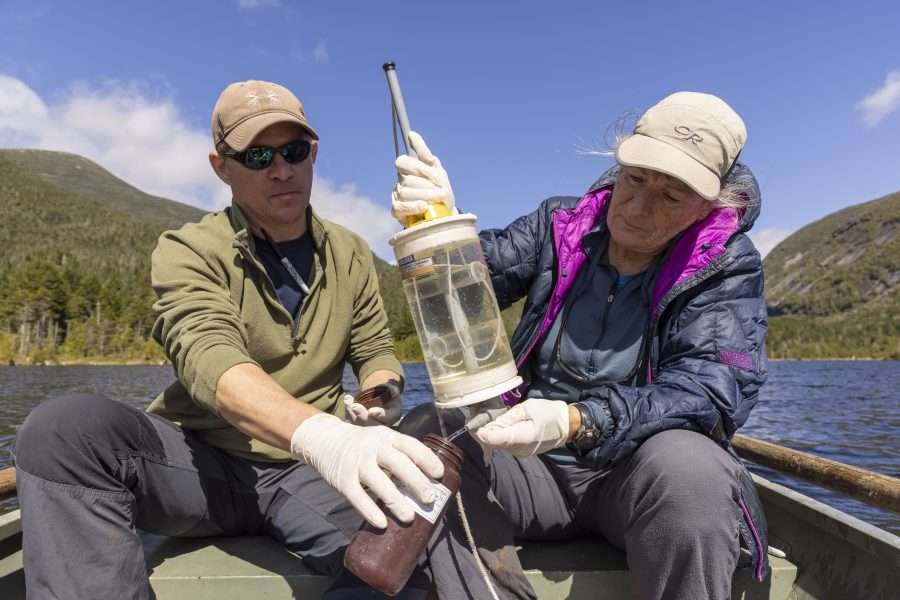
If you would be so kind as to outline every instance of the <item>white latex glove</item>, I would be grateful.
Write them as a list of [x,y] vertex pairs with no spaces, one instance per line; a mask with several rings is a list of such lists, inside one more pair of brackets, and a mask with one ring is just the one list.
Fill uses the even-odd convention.
[[397,157],[395,163],[400,179],[394,188],[392,195],[392,215],[403,223],[407,217],[425,213],[430,204],[441,203],[447,206],[451,213],[455,213],[455,200],[446,170],[442,166],[440,160],[432,154],[422,137],[414,131],[410,131],[409,137],[410,148],[417,154],[418,159],[405,154]]
[[533,398],[516,405],[493,421],[475,431],[476,439],[486,446],[498,450],[506,450],[516,456],[525,457],[539,454],[564,445],[569,437],[569,407],[567,402]]
[[443,464],[433,452],[418,440],[383,426],[361,427],[350,424],[331,414],[323,413],[308,418],[296,429],[291,440],[291,453],[294,458],[303,460],[316,469],[327,482],[344,495],[369,523],[378,528],[387,527],[387,518],[364,487],[402,522],[411,522],[415,515],[410,502],[391,479],[390,474],[424,504],[432,503],[436,496],[428,477],[439,479],[443,474]]
[[391,390],[391,398],[381,407],[366,408],[363,404],[355,402],[354,396],[350,394],[344,394],[341,398],[345,406],[348,420],[353,424],[362,426],[393,425],[399,421],[401,414],[401,391],[399,385],[392,381],[381,384]]

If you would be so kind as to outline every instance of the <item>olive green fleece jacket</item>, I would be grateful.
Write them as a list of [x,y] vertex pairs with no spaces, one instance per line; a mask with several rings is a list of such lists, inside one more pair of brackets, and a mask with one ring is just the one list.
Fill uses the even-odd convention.
[[312,210],[308,210],[308,224],[315,252],[309,295],[304,299],[296,326],[278,297],[264,266],[254,253],[254,241],[244,215],[235,204],[223,211],[206,215],[202,220],[162,234],[151,257],[151,280],[158,301],[153,305],[157,316],[153,333],[173,365],[177,379],[151,403],[148,411],[173,421],[211,445],[240,456],[263,461],[288,460],[290,454],[251,438],[235,428],[219,415],[216,404],[216,385],[221,374],[239,363],[255,363],[298,400],[343,417],[343,404],[338,402],[344,365],[348,361],[360,382],[375,370],[385,369],[402,375],[402,369],[394,354],[371,251],[363,240],[343,227],[317,217]]

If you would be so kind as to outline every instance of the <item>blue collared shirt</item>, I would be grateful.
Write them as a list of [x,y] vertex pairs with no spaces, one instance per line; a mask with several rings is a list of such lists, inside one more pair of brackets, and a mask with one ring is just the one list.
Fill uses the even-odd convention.
[[[586,242],[588,259],[581,269],[563,307],[537,351],[532,363],[531,373],[532,377],[528,397],[576,402],[583,388],[606,383],[631,383],[635,377],[649,316],[649,271],[622,276],[608,261],[608,236],[600,235],[594,243]],[[573,462],[576,458],[568,449],[562,448],[547,454],[558,460]]]

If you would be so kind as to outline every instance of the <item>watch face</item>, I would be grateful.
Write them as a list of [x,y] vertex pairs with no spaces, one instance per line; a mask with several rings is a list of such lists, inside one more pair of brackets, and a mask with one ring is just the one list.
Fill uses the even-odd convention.
[[583,451],[589,450],[596,446],[597,441],[597,437],[593,431],[585,431],[575,442],[578,447]]

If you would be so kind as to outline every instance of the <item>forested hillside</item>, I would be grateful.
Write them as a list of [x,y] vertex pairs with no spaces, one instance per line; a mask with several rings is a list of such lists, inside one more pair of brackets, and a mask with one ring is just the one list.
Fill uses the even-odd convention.
[[900,192],[838,211],[801,229],[779,244],[765,259],[766,293],[770,311],[770,332],[767,344],[770,356],[776,358],[900,358]]
[[[33,363],[95,361],[162,361],[165,357],[150,336],[153,322],[152,305],[154,299],[149,280],[150,254],[161,232],[201,218],[203,210],[146,194],[122,181],[92,162],[77,155],[39,150],[0,150],[0,244],[4,250],[0,256],[0,364],[11,362]],[[411,360],[422,357],[400,284],[399,271],[376,257],[385,303],[401,356]]]
[[4,248],[0,262],[0,361],[19,360],[34,362],[98,359],[162,360],[162,355],[148,336],[154,320],[151,313],[152,295],[149,284],[149,255],[160,232],[203,215],[199,209],[144,194],[82,157],[63,153],[29,150],[4,150],[0,152],[0,247]]
[[[161,361],[165,358],[149,336],[153,322],[152,305],[154,297],[149,284],[149,256],[161,231],[201,218],[200,209],[142,193],[86,159],[70,154],[32,150],[0,150],[0,248],[0,362]],[[900,193],[837,212],[798,231],[775,248],[765,260],[767,295],[770,311],[769,354],[775,358],[900,358]],[[396,268],[376,258],[382,293],[400,357],[408,361],[422,358]],[[512,329],[521,309],[519,305],[503,313],[508,330]]]

